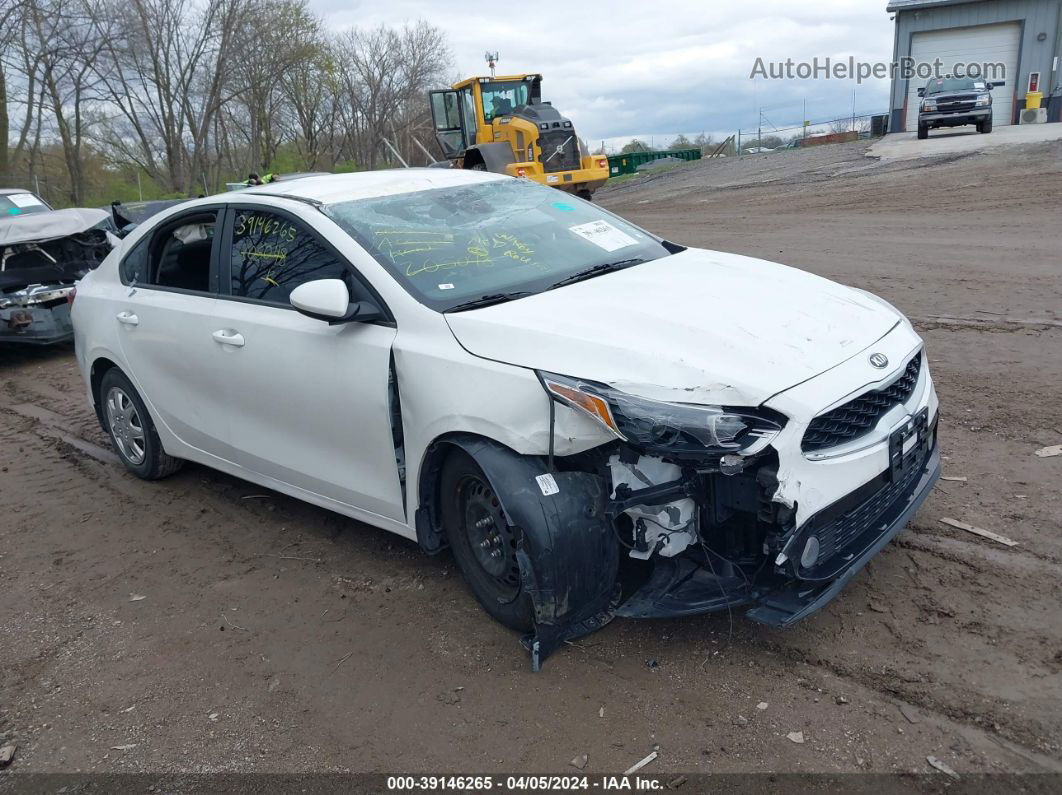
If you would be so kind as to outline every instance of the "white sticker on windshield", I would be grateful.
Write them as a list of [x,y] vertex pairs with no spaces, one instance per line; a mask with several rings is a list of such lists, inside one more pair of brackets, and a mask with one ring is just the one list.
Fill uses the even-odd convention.
[[10,194],[5,197],[17,207],[22,208],[22,207],[39,206],[43,205],[43,202],[33,194],[23,193],[19,194]]
[[548,496],[559,493],[559,487],[552,474],[546,474],[536,476],[536,480],[543,495]]
[[580,236],[608,252],[637,244],[636,240],[604,220],[600,220],[570,227],[570,231]]
[[443,290],[450,290],[455,288],[455,285],[451,283],[442,283],[438,285],[438,289]]

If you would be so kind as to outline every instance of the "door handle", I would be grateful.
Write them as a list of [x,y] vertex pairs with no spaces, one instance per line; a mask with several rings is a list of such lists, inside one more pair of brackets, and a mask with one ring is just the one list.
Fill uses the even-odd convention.
[[136,326],[139,324],[139,320],[136,314],[126,311],[122,311],[115,316],[119,323],[129,326]]
[[216,331],[212,335],[213,339],[219,343],[236,347],[243,347],[245,343],[244,335],[225,329]]

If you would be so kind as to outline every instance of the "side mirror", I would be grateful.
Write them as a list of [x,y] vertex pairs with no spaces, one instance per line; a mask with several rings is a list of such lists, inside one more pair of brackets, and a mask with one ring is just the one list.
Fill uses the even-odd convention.
[[995,81],[988,84],[990,90],[995,88],[1004,87],[1007,83],[1004,81]]
[[925,89],[924,87],[922,88],[918,88],[917,91],[917,95],[921,98],[925,96]]
[[322,279],[304,283],[293,290],[288,298],[293,307],[301,313],[309,317],[327,322],[332,325],[349,322],[371,322],[383,318],[383,312],[369,301],[351,302],[347,286],[341,279]]

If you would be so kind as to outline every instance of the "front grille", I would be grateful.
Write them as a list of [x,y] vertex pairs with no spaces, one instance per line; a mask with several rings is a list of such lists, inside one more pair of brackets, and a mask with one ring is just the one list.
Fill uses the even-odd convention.
[[893,406],[904,403],[909,399],[918,381],[923,354],[919,353],[909,362],[902,375],[887,387],[866,393],[841,406],[813,419],[803,437],[801,447],[804,452],[811,452],[830,448],[856,439],[870,431]]
[[[834,576],[852,555],[852,549],[860,549],[855,543],[863,535],[875,530],[874,537],[878,537],[888,524],[884,517],[897,502],[908,500],[925,470],[924,465],[909,465],[898,480],[887,483],[859,506],[828,523],[818,527],[813,531],[819,542],[819,558],[814,570],[804,573],[808,578],[823,579]],[[924,459],[925,450],[917,449],[917,454]]]
[[580,166],[579,143],[573,129],[569,128],[544,132],[539,136],[540,158],[546,173],[578,169]]
[[862,534],[873,527],[886,510],[890,506],[910,489],[923,472],[923,466],[908,466],[899,480],[887,484],[857,508],[819,530],[820,560],[826,561],[839,551],[844,549]]
[[964,112],[974,110],[976,106],[974,102],[952,102],[948,103],[938,103],[938,110],[945,112]]

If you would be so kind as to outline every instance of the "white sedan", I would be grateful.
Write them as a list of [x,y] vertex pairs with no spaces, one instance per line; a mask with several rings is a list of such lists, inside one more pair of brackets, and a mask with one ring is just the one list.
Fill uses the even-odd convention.
[[478,172],[414,169],[300,179],[183,203],[141,225],[78,286],[72,310],[78,359],[95,412],[129,471],[148,480],[171,474],[187,459],[414,539],[429,554],[449,547],[475,596],[492,617],[525,634],[535,667],[552,650],[618,616],[675,616],[743,606],[754,620],[784,627],[820,608],[909,521],[938,478],[937,401],[920,339],[903,315],[879,298],[786,266],[664,241],[595,205],[527,181]]

